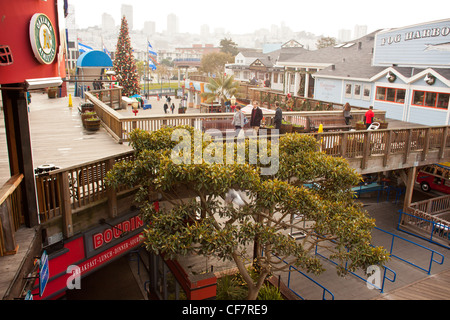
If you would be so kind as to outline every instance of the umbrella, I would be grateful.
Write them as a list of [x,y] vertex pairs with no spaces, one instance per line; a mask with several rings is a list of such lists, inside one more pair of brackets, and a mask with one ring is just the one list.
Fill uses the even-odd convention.
[[[247,106],[242,108],[241,111],[245,114],[251,114],[253,107],[254,106],[248,105]],[[275,110],[268,109],[263,107],[260,107],[263,113],[274,114],[275,114]]]

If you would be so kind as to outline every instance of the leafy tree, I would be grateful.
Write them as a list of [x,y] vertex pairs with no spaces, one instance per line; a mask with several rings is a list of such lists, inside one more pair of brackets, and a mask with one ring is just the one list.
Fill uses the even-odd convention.
[[234,57],[230,53],[218,52],[215,52],[204,55],[201,60],[201,66],[200,68],[202,72],[213,74],[217,75],[223,73],[224,71],[225,64],[230,63],[234,61]]
[[116,52],[114,62],[114,68],[119,84],[119,85],[123,87],[123,94],[129,96],[140,93],[140,87],[136,67],[135,60],[133,54],[133,50],[131,46],[127,21],[125,17],[123,17],[121,22],[121,26],[117,44],[116,48]]
[[206,84],[206,88],[209,89],[209,92],[203,92],[202,96],[206,98],[206,103],[210,103],[216,100],[220,102],[223,105],[225,101],[229,100],[230,98],[238,92],[239,82],[234,80],[234,75],[228,76],[229,75],[220,74],[214,78],[210,78],[208,83]]
[[318,40],[317,39],[316,45],[317,49],[320,49],[336,45],[336,39],[332,37],[323,37]]
[[220,41],[221,52],[230,54],[234,57],[239,53],[239,49],[237,48],[237,44],[231,39],[230,39],[225,38]]
[[[173,259],[181,255],[196,254],[234,261],[248,289],[247,299],[256,299],[265,279],[275,271],[288,269],[275,255],[308,272],[320,274],[324,269],[320,259],[313,254],[317,245],[329,251],[332,259],[338,263],[339,274],[374,265],[382,265],[389,257],[383,248],[370,246],[373,221],[367,217],[360,204],[354,201],[350,187],[360,182],[360,176],[351,169],[345,159],[331,157],[317,151],[317,142],[310,136],[298,134],[288,134],[266,144],[272,161],[279,169],[270,175],[262,175],[267,164],[263,164],[262,157],[264,143],[259,141],[259,161],[251,162],[250,141],[233,144],[231,149],[235,153],[222,164],[219,159],[228,147],[187,126],[175,128],[165,128],[151,133],[139,130],[133,131],[130,136],[131,144],[135,151],[135,160],[118,162],[107,175],[108,184],[115,187],[123,185],[139,188],[136,198],[141,204],[141,211],[148,223],[144,232],[145,244],[148,251]],[[227,196],[232,188],[243,196],[239,202],[230,200]],[[296,240],[287,234],[291,230],[304,232],[304,239]],[[160,196],[162,203],[159,211],[155,210],[152,201]],[[214,161],[207,161],[208,156],[220,156]],[[240,150],[246,150],[245,161],[240,154]],[[254,263],[254,268],[247,268],[246,263]],[[182,142],[187,148],[179,148]],[[279,158],[276,151],[278,146]]]

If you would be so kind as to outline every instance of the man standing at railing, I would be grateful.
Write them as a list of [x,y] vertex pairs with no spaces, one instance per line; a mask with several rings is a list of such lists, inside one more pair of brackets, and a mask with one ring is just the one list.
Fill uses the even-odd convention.
[[257,134],[259,130],[260,124],[263,117],[262,111],[259,107],[259,105],[258,101],[253,101],[253,107],[251,115],[250,124],[250,125],[253,129],[254,134]]
[[373,122],[374,114],[373,110],[373,106],[370,106],[368,111],[365,114],[364,119],[365,125],[367,130],[369,127]]
[[279,130],[281,129],[282,119],[282,110],[281,110],[279,101],[276,101],[275,103],[276,109],[274,119],[275,129]]

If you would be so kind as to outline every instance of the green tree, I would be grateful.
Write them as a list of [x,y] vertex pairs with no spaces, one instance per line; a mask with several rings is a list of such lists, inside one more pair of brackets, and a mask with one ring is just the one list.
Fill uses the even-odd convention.
[[217,75],[223,73],[224,71],[225,64],[229,63],[234,62],[234,57],[230,53],[218,52],[215,52],[204,55],[201,60],[201,66],[200,68],[202,72],[207,73],[213,74]]
[[318,40],[317,39],[316,45],[317,49],[320,49],[336,45],[336,39],[332,37],[323,37]]
[[[317,143],[313,137],[297,134],[289,134],[279,139],[279,157],[273,157],[272,162],[279,165],[279,170],[271,175],[261,175],[264,166],[261,161],[249,165],[250,151],[245,154],[246,161],[239,157],[239,150],[249,150],[250,141],[233,145],[235,162],[206,161],[206,155],[219,156],[226,152],[222,142],[217,142],[190,127],[163,128],[151,133],[139,130],[133,131],[130,136],[131,144],[135,151],[135,160],[118,162],[107,175],[108,184],[115,187],[126,185],[130,187],[140,187],[135,200],[141,203],[141,210],[148,224],[144,231],[145,244],[148,251],[172,259],[182,255],[196,254],[234,261],[248,289],[247,299],[256,299],[265,279],[274,272],[289,268],[273,254],[310,273],[320,274],[324,269],[320,259],[313,254],[317,244],[329,251],[331,259],[337,262],[339,274],[374,265],[381,265],[389,258],[384,248],[371,246],[371,231],[374,226],[374,220],[368,218],[360,205],[353,200],[351,186],[360,181],[360,176],[351,169],[345,159],[331,157],[317,151]],[[243,199],[237,204],[227,196],[231,189],[241,193]],[[291,229],[305,234],[302,240],[294,240],[288,233]],[[152,200],[162,197],[159,211],[155,210]],[[277,154],[272,147],[276,140],[267,143],[271,156]],[[260,142],[258,151],[262,152],[264,143]],[[254,263],[254,268],[247,268],[246,263]],[[181,143],[186,144],[188,148],[178,148]],[[202,137],[201,143],[196,142],[195,137]],[[203,154],[203,159],[198,160],[198,154]],[[184,162],[177,161],[182,155]]]
[[231,39],[230,39],[225,38],[221,40],[220,43],[221,52],[230,54],[234,57],[239,53],[239,49],[237,48],[237,44]]
[[229,100],[232,96],[237,94],[239,86],[239,82],[234,80],[234,76],[230,76],[222,74],[220,74],[214,78],[209,78],[209,82],[206,85],[206,87],[209,91],[202,92],[202,96],[206,99],[206,103],[210,103],[214,101],[217,101],[224,105],[224,102]]
[[127,21],[125,17],[123,17],[121,22],[121,26],[115,53],[114,66],[119,85],[123,87],[123,95],[129,96],[140,93],[140,88],[136,66],[135,60],[133,54],[133,50],[130,43],[130,40]]

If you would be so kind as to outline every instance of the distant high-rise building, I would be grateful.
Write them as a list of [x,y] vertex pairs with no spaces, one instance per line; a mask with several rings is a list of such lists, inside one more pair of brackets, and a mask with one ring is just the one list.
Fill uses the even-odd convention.
[[179,20],[177,16],[174,14],[172,13],[167,16],[167,32],[170,36],[171,35],[179,33]]
[[121,11],[121,20],[124,15],[127,21],[129,30],[133,30],[133,6],[124,4],[122,4]]
[[114,30],[115,26],[115,22],[113,18],[110,14],[106,13],[103,13],[102,16],[102,29],[103,31]]
[[366,35],[367,35],[367,25],[355,25],[354,30],[354,39],[357,39],[362,37]]
[[201,26],[200,31],[200,35],[203,36],[209,36],[210,34],[210,30],[209,25],[205,24]]
[[152,35],[156,33],[156,25],[154,21],[145,21],[144,24],[144,34],[148,35]]
[[351,40],[351,30],[345,29],[340,29],[338,32],[338,42],[345,42]]

